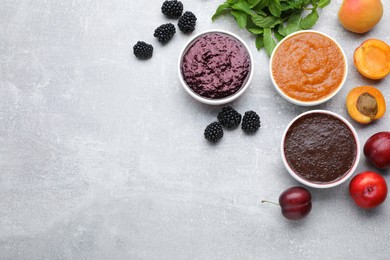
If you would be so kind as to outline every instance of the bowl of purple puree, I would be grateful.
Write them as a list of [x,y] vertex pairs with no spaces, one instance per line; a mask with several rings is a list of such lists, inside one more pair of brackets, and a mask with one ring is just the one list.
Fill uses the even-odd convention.
[[243,40],[233,33],[221,30],[213,30],[200,33],[191,38],[183,49],[179,58],[179,74],[180,80],[185,90],[195,99],[203,103],[211,105],[219,105],[228,103],[234,100],[244,93],[248,87],[252,78],[253,72],[253,57],[248,47]]

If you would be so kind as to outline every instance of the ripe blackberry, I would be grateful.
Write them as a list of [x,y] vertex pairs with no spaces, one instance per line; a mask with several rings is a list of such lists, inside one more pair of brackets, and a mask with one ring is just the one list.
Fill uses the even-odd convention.
[[140,59],[148,59],[152,57],[153,53],[153,46],[142,41],[138,41],[133,47],[133,52],[136,57]]
[[223,137],[223,130],[221,124],[218,122],[213,122],[207,126],[204,132],[204,134],[205,138],[211,142],[215,143],[220,139]]
[[196,22],[197,18],[196,17],[192,12],[187,11],[179,18],[178,25],[179,29],[184,33],[189,33],[195,30]]
[[161,8],[163,14],[171,18],[179,18],[182,14],[183,10],[183,6],[182,2],[176,0],[168,1],[168,0],[164,2]]
[[154,37],[158,38],[158,41],[162,43],[166,43],[173,37],[176,32],[175,26],[171,23],[167,23],[160,26],[154,31]]
[[257,114],[257,113],[251,110],[246,112],[245,113],[242,120],[242,129],[247,133],[255,133],[260,127],[260,118]]
[[241,114],[236,111],[236,110],[229,106],[225,107],[223,107],[221,112],[219,112],[217,117],[219,122],[221,123],[221,125],[229,129],[230,128],[234,128],[238,126],[241,122]]

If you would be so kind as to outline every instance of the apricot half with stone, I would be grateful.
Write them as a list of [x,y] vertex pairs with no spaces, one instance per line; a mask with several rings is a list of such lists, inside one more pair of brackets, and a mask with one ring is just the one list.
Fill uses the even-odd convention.
[[390,46],[384,42],[378,39],[368,39],[361,44],[354,52],[354,64],[357,70],[364,76],[370,79],[376,80],[385,78],[390,72]]
[[386,110],[386,105],[385,100],[382,94],[379,90],[374,87],[370,86],[360,86],[351,90],[348,95],[346,100],[346,104],[348,112],[351,118],[357,122],[363,124],[368,124],[375,120],[381,118],[384,114]]

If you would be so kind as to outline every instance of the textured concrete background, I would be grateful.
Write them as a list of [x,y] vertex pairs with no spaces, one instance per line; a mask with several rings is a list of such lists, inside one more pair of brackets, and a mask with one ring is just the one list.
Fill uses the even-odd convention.
[[[247,136],[239,129],[227,131],[219,145],[211,145],[202,137],[205,126],[214,120],[220,108],[201,104],[191,98],[181,87],[177,73],[177,61],[180,50],[191,37],[180,32],[164,47],[153,38],[153,30],[163,23],[176,21],[165,18],[160,11],[162,0],[145,1],[121,0],[48,1],[44,0],[0,0],[0,259],[299,259],[360,259],[364,258],[389,259],[390,201],[371,211],[359,210],[348,196],[348,183],[328,190],[312,190],[313,210],[305,220],[291,223],[282,217],[278,207],[259,203],[263,199],[277,200],[282,190],[297,184],[284,169],[279,154],[279,145],[284,128],[294,116],[307,110],[284,101],[273,88],[268,72],[269,60],[264,51],[256,52],[253,37],[238,28],[230,17],[223,17],[212,23],[210,18],[221,1],[183,1],[186,10],[191,10],[197,15],[198,21],[195,33],[214,28],[229,30],[241,36],[249,45],[254,55],[256,69],[251,86],[243,96],[232,104],[240,113],[252,109],[261,115],[262,127],[255,136]],[[355,86],[369,84],[380,88],[390,106],[390,78],[374,82],[361,77],[352,65],[352,52],[365,38],[376,37],[390,43],[390,3],[384,0],[384,16],[375,29],[365,35],[355,35],[344,30],[338,23],[337,12],[342,0],[335,1],[322,12],[315,28],[332,36],[344,47],[350,66],[346,83],[339,94],[330,101],[316,108],[327,109],[343,115],[356,127],[362,144],[371,134],[390,129],[390,112],[374,124],[362,127],[348,117],[344,103],[348,91]],[[153,59],[139,62],[132,54],[132,47],[138,39],[152,43],[155,48]],[[357,171],[374,170],[362,157]],[[384,178],[390,178],[387,170]]]

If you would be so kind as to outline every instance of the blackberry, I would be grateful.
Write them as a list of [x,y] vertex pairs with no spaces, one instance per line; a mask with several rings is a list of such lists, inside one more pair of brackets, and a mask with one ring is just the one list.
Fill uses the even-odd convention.
[[179,18],[178,22],[178,26],[180,30],[184,33],[189,33],[195,30],[196,22],[197,19],[195,15],[191,12],[187,11]]
[[148,59],[152,57],[153,53],[153,46],[142,41],[138,41],[133,47],[133,52],[136,57],[140,59]]
[[167,23],[160,26],[154,31],[154,37],[158,38],[158,41],[162,43],[166,43],[173,37],[176,32],[175,26],[171,23]]
[[223,130],[221,124],[218,122],[213,122],[207,126],[204,132],[204,134],[205,138],[211,142],[215,143],[220,139],[223,137]]
[[241,122],[241,114],[236,111],[236,110],[229,106],[222,108],[222,111],[218,113],[218,117],[217,115],[218,120],[221,124],[223,126],[229,129],[230,128],[234,128],[238,126]]
[[242,120],[242,128],[244,132],[249,133],[255,133],[260,127],[260,118],[257,114],[257,113],[251,110],[246,112],[245,113]]
[[163,14],[171,18],[179,18],[182,14],[183,10],[183,6],[182,2],[176,0],[168,1],[168,0],[164,2],[161,8]]

